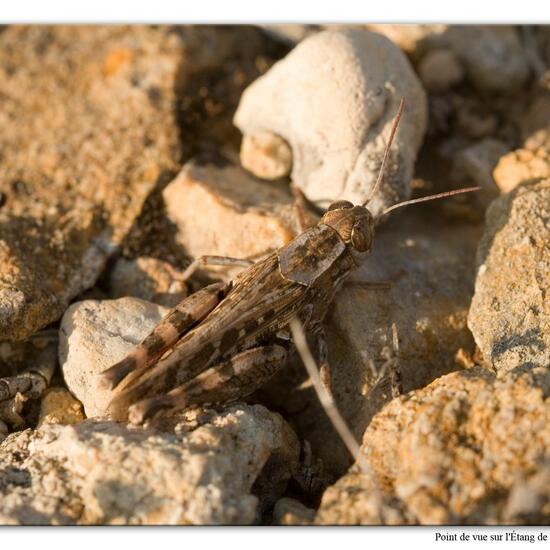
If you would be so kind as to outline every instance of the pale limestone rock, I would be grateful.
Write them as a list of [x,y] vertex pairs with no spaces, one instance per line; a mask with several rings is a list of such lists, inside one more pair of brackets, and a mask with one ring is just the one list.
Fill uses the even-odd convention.
[[241,165],[256,176],[263,179],[272,180],[287,176],[289,175],[292,167],[292,152],[287,142],[278,135],[268,132],[256,132],[258,133],[243,136],[240,152]]
[[[140,227],[142,208],[151,192],[164,184],[179,167],[185,148],[212,136],[222,142],[239,139],[228,114],[233,112],[243,86],[263,69],[254,62],[261,57],[268,66],[273,56],[262,57],[270,43],[261,31],[250,26],[197,25],[181,26],[58,25],[54,26],[20,25],[3,29],[0,35],[0,114],[2,165],[0,176],[0,286],[0,331],[3,339],[22,339],[59,318],[75,296],[94,285],[111,255]],[[222,97],[204,96],[202,79],[215,75]],[[197,124],[196,113],[200,111],[208,115]]]
[[543,180],[535,183],[525,184],[494,201],[487,213],[485,233],[479,244],[477,255],[477,275],[474,295],[468,317],[468,324],[483,355],[499,372],[505,372],[523,365],[527,367],[550,366],[550,303],[548,296],[550,289],[550,249],[548,245],[550,232],[550,180]]
[[185,51],[196,39],[184,34],[178,35],[166,27],[121,26],[11,26],[0,34],[0,92],[2,97],[0,149],[3,155],[0,188],[8,199],[0,212],[0,330],[3,339],[22,339],[59,318],[74,297],[95,283],[107,261],[127,234],[140,212],[146,198],[163,172],[175,169],[181,153],[179,130],[173,105],[176,101],[175,84],[183,65],[194,63],[191,59],[185,60]]
[[122,359],[130,350],[147,336],[169,310],[161,306],[135,298],[122,298],[117,300],[89,300],[75,303],[68,308],[63,317],[60,329],[59,360],[65,381],[70,391],[82,402],[87,417],[104,416],[111,397],[111,391],[98,387],[98,375],[103,371]]
[[187,163],[177,177],[166,188],[163,193],[167,215],[177,228],[176,239],[193,258],[208,254],[245,258],[256,258],[288,243],[297,233],[292,197],[286,185],[274,183],[267,184],[256,179],[239,166],[222,160],[216,164],[202,164],[196,160]]
[[[325,492],[316,519],[319,524],[370,524],[374,523],[441,524],[547,524],[550,520],[550,486],[547,482],[550,453],[550,376],[547,368],[508,374],[500,380],[484,369],[475,368],[441,377],[425,388],[393,400],[375,417],[364,434],[362,451],[372,470],[371,477],[358,472],[357,466]],[[375,487],[381,492],[378,501],[374,498]]]
[[378,479],[370,475],[359,472],[356,468],[352,468],[348,473],[344,475],[333,485],[326,490],[323,496],[313,524],[322,525],[405,525],[415,523],[402,502],[388,491],[381,493]]
[[38,427],[47,424],[61,424],[65,425],[72,424],[76,424],[85,420],[86,418],[83,411],[82,403],[75,398],[69,391],[64,388],[58,387],[53,388],[49,388],[44,394],[41,401],[38,423]]
[[431,49],[445,44],[445,34],[449,25],[441,24],[368,24],[367,28],[384,35],[391,40],[415,60],[419,59],[422,55]]
[[376,216],[386,206],[410,195],[409,185],[417,152],[422,142],[426,124],[426,98],[422,87],[405,56],[392,42],[381,35],[364,30],[351,29],[340,31],[324,31],[302,41],[291,52],[245,90],[234,118],[234,123],[245,136],[267,131],[280,136],[289,143],[293,153],[291,177],[309,199],[325,207],[336,199],[347,199],[359,204],[365,200],[377,177],[387,139],[401,99],[405,97],[407,105],[392,148],[384,184],[377,192],[369,206]]
[[0,446],[0,524],[149,524],[248,524],[257,522],[259,498],[251,493],[254,484],[260,478],[263,467],[274,453],[278,453],[287,470],[279,469],[279,476],[288,480],[291,470],[296,467],[298,444],[295,436],[279,415],[271,413],[261,406],[234,405],[222,412],[206,411],[195,417],[186,417],[169,433],[127,427],[113,422],[89,420],[73,426],[47,424],[35,431],[28,430],[8,437]]
[[493,177],[498,187],[502,193],[508,193],[523,183],[527,183],[533,180],[550,178],[550,157],[546,148],[540,148],[535,151],[527,149],[520,149],[513,151],[502,157],[494,169],[493,173]]
[[307,507],[300,502],[292,498],[284,497],[277,501],[273,510],[273,525],[310,525],[315,517],[315,510]]

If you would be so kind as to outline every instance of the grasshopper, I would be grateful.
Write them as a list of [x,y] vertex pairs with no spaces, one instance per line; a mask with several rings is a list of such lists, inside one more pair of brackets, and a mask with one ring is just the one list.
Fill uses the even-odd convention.
[[[102,385],[114,391],[108,410],[113,417],[139,424],[165,410],[181,410],[192,406],[237,400],[249,395],[265,383],[285,364],[293,341],[301,355],[325,410],[353,456],[357,459],[359,448],[337,409],[331,396],[326,344],[323,334],[323,320],[331,302],[348,276],[367,259],[373,244],[375,220],[366,206],[381,181],[391,146],[404,106],[402,101],[386,147],[377,181],[365,203],[358,205],[342,200],[332,203],[317,225],[304,230],[288,244],[250,266],[248,261],[219,257],[204,257],[192,263],[182,276],[186,279],[200,264],[239,265],[247,268],[229,283],[216,283],[206,287],[180,302],[128,356],[101,374]],[[306,343],[304,331],[317,335],[321,368],[319,372]],[[403,205],[472,190],[462,189],[393,205],[387,211]]]

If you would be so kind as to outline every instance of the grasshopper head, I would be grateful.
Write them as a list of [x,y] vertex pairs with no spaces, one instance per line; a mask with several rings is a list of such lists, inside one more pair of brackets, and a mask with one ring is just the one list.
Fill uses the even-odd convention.
[[331,227],[336,230],[344,242],[352,247],[352,251],[361,255],[370,252],[372,246],[374,234],[374,222],[373,217],[369,210],[363,206],[355,205],[348,201],[342,200],[331,204],[320,222]]

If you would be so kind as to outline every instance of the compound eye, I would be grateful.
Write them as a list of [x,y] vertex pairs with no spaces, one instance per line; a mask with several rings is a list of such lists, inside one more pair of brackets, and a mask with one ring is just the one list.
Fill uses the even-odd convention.
[[373,229],[372,225],[367,218],[359,218],[354,224],[351,233],[351,244],[358,252],[365,252],[371,249],[373,238]]
[[336,210],[341,209],[348,209],[353,207],[352,203],[346,200],[341,200],[333,203],[328,207],[328,211]]

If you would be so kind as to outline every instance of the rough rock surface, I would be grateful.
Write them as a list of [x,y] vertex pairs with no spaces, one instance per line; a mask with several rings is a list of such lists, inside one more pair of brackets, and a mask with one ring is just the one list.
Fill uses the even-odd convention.
[[[497,381],[491,372],[476,367],[472,370],[449,374],[436,380],[427,387],[392,401],[373,420],[364,434],[362,450],[373,471],[373,478],[359,473],[356,466],[324,494],[316,519],[320,524],[381,523],[460,524],[501,524],[550,523],[550,487],[548,483],[550,451],[550,375],[546,369],[512,373]],[[377,502],[373,497],[375,482],[379,489],[381,498]]]
[[533,180],[550,178],[550,158],[549,151],[544,148],[540,148],[535,151],[527,149],[520,149],[513,151],[502,157],[496,166],[493,172],[493,177],[497,185],[501,192],[506,193],[511,191],[521,184]]
[[431,49],[438,48],[445,44],[445,34],[448,29],[448,25],[442,24],[368,24],[367,28],[384,35],[391,40],[415,60],[417,60]]
[[206,254],[228,256],[237,258],[258,257],[287,243],[296,235],[296,228],[292,197],[286,185],[273,183],[267,184],[256,179],[239,166],[220,159],[217,165],[212,163],[202,164],[195,160],[186,164],[178,176],[166,188],[163,193],[167,214],[177,229],[176,238],[190,256],[197,257]]
[[445,48],[451,50],[458,59],[464,70],[469,81],[481,91],[487,93],[510,93],[515,91],[525,83],[529,75],[529,62],[516,27],[507,25],[446,25],[442,24],[428,25],[392,25],[379,24],[367,26],[373,30],[382,33],[393,41],[418,63],[420,68],[423,59],[433,51]]
[[191,415],[176,426],[173,434],[138,428],[129,428],[113,422],[88,421],[72,426],[46,425],[35,431],[28,430],[8,437],[0,446],[0,524],[249,524],[257,521],[258,498],[250,492],[271,454],[278,453],[285,458],[287,480],[297,460],[297,440],[280,416],[258,406],[236,405],[220,413],[208,411],[195,418]]
[[455,168],[466,174],[469,179],[476,185],[482,188],[476,195],[476,199],[486,206],[499,195],[499,190],[493,178],[493,170],[499,161],[509,150],[507,145],[499,140],[492,138],[486,138],[467,147],[458,153],[455,158]]
[[152,330],[169,310],[161,306],[135,298],[122,298],[117,300],[88,300],[75,303],[68,308],[61,320],[59,348],[59,360],[65,381],[69,390],[82,402],[87,417],[103,416],[111,397],[111,391],[97,387],[97,375],[119,361]]
[[243,136],[240,152],[240,159],[242,166],[259,178],[270,180],[275,180],[289,175],[292,167],[292,150],[286,141],[279,136],[270,132],[260,132],[250,135]]
[[[459,348],[473,349],[473,340],[466,323],[467,315],[473,290],[475,251],[482,229],[481,225],[447,221],[439,211],[441,204],[434,203],[430,206],[406,208],[378,229],[375,236],[373,252],[364,265],[349,278],[355,281],[391,281],[391,290],[374,290],[354,286],[344,287],[336,297],[325,323],[327,331],[333,391],[337,404],[357,437],[361,437],[369,421],[391,394],[387,377],[373,389],[375,375],[368,364],[371,359],[378,373],[392,353],[392,325],[395,321],[399,338],[399,363],[405,392],[423,386],[435,378],[458,368],[454,357]],[[299,360],[295,366],[278,373],[261,392],[261,399],[271,408],[283,411],[301,438],[310,441],[315,456],[320,457],[329,473],[341,475],[350,464],[349,454],[327,420],[310,385],[305,384],[305,371]]]
[[109,276],[109,289],[111,298],[118,298],[127,296],[136,297],[168,307],[173,307],[187,296],[187,286],[177,278],[184,273],[167,262],[149,257],[140,257],[133,260],[121,258],[116,262]]
[[173,106],[176,82],[187,44],[182,35],[161,27],[12,26],[0,33],[0,94],[2,98],[0,148],[1,152],[0,190],[7,200],[0,212],[0,330],[4,339],[21,339],[59,317],[73,297],[94,283],[109,256],[131,227],[148,193],[167,171],[174,170],[181,154],[176,116]]
[[445,34],[445,38],[465,68],[468,78],[480,91],[490,93],[511,93],[518,90],[525,82],[529,75],[529,64],[521,42],[518,31],[514,26],[500,25],[474,25],[470,26],[450,25]]
[[85,420],[86,418],[84,414],[82,404],[64,388],[60,387],[55,387],[47,390],[42,397],[38,423],[39,427],[44,424],[76,424]]
[[315,511],[312,509],[307,507],[298,501],[292,498],[285,497],[277,501],[274,507],[273,514],[273,525],[307,525],[311,524],[315,516]]
[[375,214],[385,206],[410,195],[409,184],[416,155],[422,141],[426,124],[426,98],[422,87],[405,56],[392,42],[381,35],[364,30],[353,29],[342,31],[324,31],[306,39],[245,90],[234,118],[235,123],[245,136],[267,131],[285,139],[293,150],[292,181],[301,188],[309,199],[325,206],[335,199],[348,199],[355,203],[363,202],[376,179],[391,126],[402,97],[407,98],[407,106],[390,155],[385,183],[370,204]]
[[550,290],[550,251],[548,238],[550,233],[550,179],[523,185],[494,202],[487,212],[486,229],[478,248],[477,261],[478,268],[474,295],[469,313],[468,324],[480,349],[487,360],[491,361],[496,371],[507,371],[522,366],[550,366],[550,302],[547,297]]

